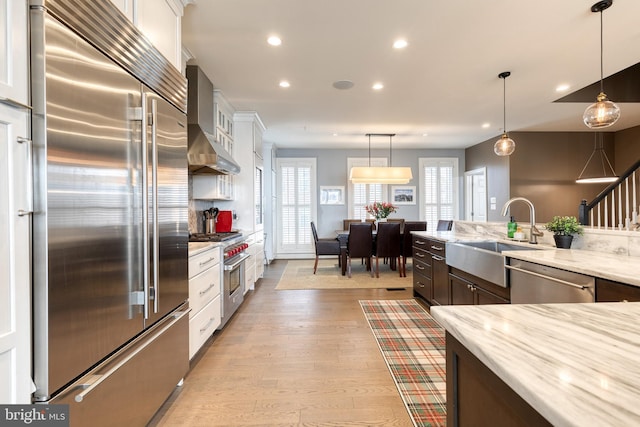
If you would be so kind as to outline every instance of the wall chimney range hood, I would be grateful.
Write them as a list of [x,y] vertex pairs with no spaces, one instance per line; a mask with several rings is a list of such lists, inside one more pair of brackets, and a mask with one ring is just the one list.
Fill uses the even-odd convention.
[[213,84],[198,66],[188,65],[186,71],[188,82],[188,157],[189,170],[194,174],[236,174],[240,173],[240,167],[223,147],[215,141],[213,106]]

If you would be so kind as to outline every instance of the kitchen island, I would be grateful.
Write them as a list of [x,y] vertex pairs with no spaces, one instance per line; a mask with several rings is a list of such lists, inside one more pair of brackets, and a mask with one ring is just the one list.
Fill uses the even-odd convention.
[[[621,426],[640,425],[640,331],[640,303],[600,303],[594,304],[489,305],[479,306],[453,306],[431,307],[431,314],[447,330],[447,395],[448,425],[465,425],[464,412],[470,403],[464,394],[458,396],[459,386],[467,381],[468,370],[462,370],[455,376],[456,364],[462,360],[455,348],[458,343],[494,375],[495,381],[503,383],[547,422],[555,426]],[[499,416],[504,413],[501,408],[484,408],[483,416]],[[501,396],[495,401],[501,403],[505,401]],[[527,425],[544,424],[527,421]],[[477,418],[471,424],[480,425]],[[499,420],[490,425],[500,425]],[[514,411],[512,405],[506,411]]]
[[[558,249],[552,246],[540,244],[535,247],[542,250],[528,251],[503,251],[505,256],[587,275],[606,279],[640,287],[640,257],[623,255],[576,249]],[[445,242],[468,241],[498,241],[516,244],[529,245],[529,243],[514,242],[509,239],[457,231],[436,231],[432,232],[412,232],[412,234],[428,238],[433,238]]]

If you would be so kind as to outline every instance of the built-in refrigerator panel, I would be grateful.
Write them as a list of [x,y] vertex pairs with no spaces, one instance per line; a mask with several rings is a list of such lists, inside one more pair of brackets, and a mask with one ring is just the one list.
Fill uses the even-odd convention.
[[[146,132],[146,142],[148,157],[148,189],[149,213],[148,217],[150,258],[149,267],[150,286],[149,297],[149,313],[145,322],[147,326],[152,324],[174,309],[188,298],[188,290],[185,286],[188,276],[188,264],[183,261],[188,258],[188,176],[187,153],[187,125],[184,114],[152,91],[145,90]],[[154,264],[158,265],[157,276],[154,275]],[[152,221],[155,216],[157,221]]]
[[39,389],[35,396],[47,397],[140,332],[143,326],[143,313],[135,298],[142,290],[142,226],[141,143],[140,121],[133,115],[141,100],[140,83],[81,38],[55,20],[40,14],[45,29],[42,35],[42,63],[33,63],[34,79],[45,83],[34,98],[34,148],[36,164],[34,230],[34,255],[35,341],[44,343],[35,354],[35,378]]

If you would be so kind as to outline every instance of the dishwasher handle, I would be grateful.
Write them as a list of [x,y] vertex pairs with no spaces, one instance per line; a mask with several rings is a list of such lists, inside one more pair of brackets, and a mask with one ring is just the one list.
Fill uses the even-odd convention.
[[572,287],[583,290],[592,287],[590,286],[580,285],[550,276],[534,272],[528,270],[506,264],[505,268],[527,274],[537,277],[552,281],[560,284]]

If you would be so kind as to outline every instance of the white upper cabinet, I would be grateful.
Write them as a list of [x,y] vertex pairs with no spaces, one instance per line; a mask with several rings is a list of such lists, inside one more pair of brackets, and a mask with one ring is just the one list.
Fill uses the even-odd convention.
[[25,105],[29,103],[27,53],[28,55],[27,36],[28,21],[27,10],[28,0],[0,0],[0,99],[8,100]]
[[181,25],[181,19],[184,7],[182,0],[111,0],[136,26],[152,43],[177,69],[182,70]]

